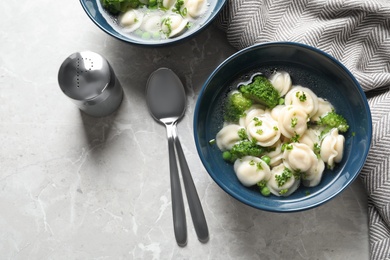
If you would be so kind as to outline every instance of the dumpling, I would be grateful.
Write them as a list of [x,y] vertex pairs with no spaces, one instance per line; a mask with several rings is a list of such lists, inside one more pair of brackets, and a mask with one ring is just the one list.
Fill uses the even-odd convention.
[[299,106],[289,105],[290,106],[285,106],[280,112],[278,122],[278,126],[281,132],[285,137],[290,138],[297,134],[302,135],[307,129],[308,116],[306,112],[300,107]]
[[144,14],[135,9],[131,9],[121,14],[118,18],[119,24],[123,27],[123,31],[126,32],[132,32],[139,28],[141,26],[144,16]]
[[176,0],[163,0],[162,2],[162,6],[167,9],[170,9],[176,2]]
[[285,166],[290,169],[296,171],[302,172],[306,172],[317,164],[318,159],[316,155],[310,147],[305,144],[299,143],[290,143],[285,149],[283,153],[283,161]]
[[278,127],[278,122],[273,119],[269,114],[263,114],[253,118],[247,126],[247,130],[248,138],[251,140],[255,139],[260,146],[267,147],[274,145],[279,139],[281,134]]
[[283,105],[278,105],[274,107],[270,112],[271,116],[275,119],[274,120],[278,121],[279,119],[280,114],[282,110],[285,106]]
[[269,148],[274,148],[274,150],[266,153],[264,154],[270,157],[270,166],[273,167],[282,163],[283,154],[282,149],[282,144],[280,140],[278,140],[274,145]]
[[244,157],[235,161],[234,166],[234,170],[239,181],[245,186],[249,187],[254,185],[261,181],[268,181],[270,177],[270,169],[268,165],[264,161],[257,157],[249,156],[244,156]]
[[291,88],[292,84],[292,81],[290,76],[289,73],[285,72],[286,71],[282,71],[280,72],[276,72],[272,74],[269,78],[269,79],[271,83],[274,87],[280,94],[280,96],[284,96]]
[[277,196],[288,196],[292,194],[293,192],[297,190],[300,184],[300,178],[297,178],[296,174],[294,174],[291,170],[287,168],[282,164],[280,164],[272,169],[269,181],[267,182],[267,186],[272,194],[276,195]]
[[300,86],[295,86],[286,94],[285,99],[285,104],[288,105],[293,105],[301,107],[306,113],[307,114],[311,117],[317,113],[318,109],[318,98],[316,94],[308,88],[307,88]]
[[242,129],[246,130],[245,129],[239,125],[234,124],[230,124],[230,125],[225,126],[217,133],[216,138],[216,143],[219,149],[222,151],[230,150],[234,145],[235,144],[241,140],[240,136],[239,135],[239,131]]
[[196,18],[203,14],[204,13],[206,9],[206,5],[207,1],[205,0],[187,0],[185,4],[185,8],[187,9],[187,12],[191,17]]
[[168,37],[173,37],[178,35],[185,31],[186,27],[187,29],[188,20],[182,17],[181,15],[177,14],[171,14],[163,18],[161,26],[162,30],[167,36]]
[[319,132],[315,130],[310,128],[311,129],[307,129],[307,131],[300,137],[299,142],[300,143],[306,144],[308,146],[313,150],[314,150],[314,146],[317,144],[318,145],[320,144],[320,140],[319,138],[320,134]]
[[152,13],[144,16],[143,22],[141,26],[141,29],[146,32],[152,33],[159,33],[161,29],[161,16],[158,14],[152,14]]
[[327,101],[322,98],[318,98],[318,109],[316,114],[312,116],[310,120],[316,122],[320,120],[320,116],[321,117],[334,110],[334,108],[331,103]]
[[335,163],[337,163],[341,161],[342,160],[345,140],[344,136],[339,134],[337,128],[333,128],[323,139],[321,145],[321,150],[320,154],[322,159],[326,164],[327,162],[328,167],[332,169],[335,165]]
[[245,116],[241,117],[239,121],[239,124],[244,127],[247,127],[254,117],[256,117],[264,114],[265,112],[264,107],[260,105],[252,105],[249,109],[244,112]]
[[320,182],[322,178],[323,173],[325,168],[325,164],[322,159],[318,159],[316,164],[312,165],[312,166],[309,170],[304,173],[302,173],[302,184],[307,187],[312,187],[317,186]]

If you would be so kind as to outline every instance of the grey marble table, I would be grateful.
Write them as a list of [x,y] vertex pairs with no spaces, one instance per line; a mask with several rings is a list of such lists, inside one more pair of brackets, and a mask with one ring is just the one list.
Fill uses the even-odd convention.
[[[0,6],[0,229],[0,259],[355,259],[368,259],[367,199],[362,185],[358,179],[339,196],[322,206],[305,212],[280,214],[259,211],[240,203],[226,194],[214,183],[201,164],[194,145],[192,120],[197,97],[203,83],[216,66],[235,51],[227,42],[224,34],[212,25],[194,38],[183,43],[165,48],[142,48],[119,41],[104,33],[90,21],[77,0],[59,1],[1,1]],[[188,101],[187,111],[178,129],[182,144],[209,224],[210,240],[204,245],[197,240],[187,205],[188,245],[182,249],[176,245],[173,232],[166,133],[163,126],[155,122],[148,113],[144,95],[146,81],[150,73],[160,67],[168,67],[175,71],[186,86]],[[57,81],[58,69],[64,59],[73,52],[89,50],[99,53],[108,59],[123,86],[125,94],[123,102],[118,111],[106,118],[93,118],[85,115],[60,91]]]

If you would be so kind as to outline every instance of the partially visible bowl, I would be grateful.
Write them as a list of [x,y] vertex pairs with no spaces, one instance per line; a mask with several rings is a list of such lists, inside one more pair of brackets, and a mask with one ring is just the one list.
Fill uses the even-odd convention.
[[[277,42],[251,46],[236,53],[227,59],[215,69],[205,83],[199,95],[194,114],[194,135],[197,151],[204,166],[211,177],[223,190],[241,202],[258,209],[274,212],[293,212],[305,210],[318,206],[330,200],[339,194],[355,180],[364,165],[371,144],[372,124],[370,110],[364,92],[355,78],[342,64],[326,53],[313,47],[291,42]],[[270,196],[265,198],[257,189],[244,187],[238,180],[234,172],[232,164],[225,162],[222,157],[221,152],[216,145],[212,145],[208,142],[215,138],[223,123],[223,102],[228,92],[237,86],[239,79],[246,78],[254,72],[262,72],[267,76],[276,69],[289,72],[294,84],[298,84],[311,89],[320,97],[325,98],[333,104],[337,112],[343,115],[348,121],[350,129],[345,136],[344,156],[341,162],[332,170],[326,169],[319,185],[312,188],[301,187],[294,193],[287,197]]]
[[79,0],[86,13],[95,24],[106,33],[120,40],[137,45],[148,46],[163,46],[182,41],[190,38],[208,26],[215,18],[225,4],[226,0],[208,0],[208,6],[206,12],[201,17],[197,18],[197,24],[182,34],[174,38],[162,39],[148,39],[146,40],[133,34],[125,33],[118,26],[114,16],[111,15],[102,7],[101,0]]

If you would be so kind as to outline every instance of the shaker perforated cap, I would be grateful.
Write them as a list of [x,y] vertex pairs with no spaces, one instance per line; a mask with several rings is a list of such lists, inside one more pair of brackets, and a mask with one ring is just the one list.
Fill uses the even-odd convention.
[[110,66],[106,60],[99,54],[89,51],[85,51],[83,52],[78,52],[71,55],[63,62],[59,70],[58,77],[58,81],[61,89],[67,96],[75,100],[85,101],[93,99],[101,94],[109,84],[112,76]]

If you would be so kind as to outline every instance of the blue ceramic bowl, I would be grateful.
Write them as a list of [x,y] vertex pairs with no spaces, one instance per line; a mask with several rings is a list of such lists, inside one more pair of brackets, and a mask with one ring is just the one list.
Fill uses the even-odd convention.
[[[280,42],[262,44],[249,47],[234,54],[217,67],[205,83],[199,95],[194,114],[194,137],[198,153],[205,168],[214,181],[226,192],[238,200],[255,208],[275,212],[292,212],[306,210],[323,204],[336,196],[355,180],[364,165],[371,144],[372,124],[370,110],[364,93],[357,81],[349,71],[339,62],[327,54],[315,48],[301,44],[289,42]],[[233,166],[222,159],[221,152],[216,145],[210,145],[209,141],[215,138],[223,123],[223,114],[222,104],[228,92],[236,86],[240,78],[246,78],[254,72],[261,72],[268,76],[275,69],[289,72],[295,85],[299,84],[313,90],[317,95],[330,101],[338,112],[348,120],[351,129],[346,133],[346,139],[343,159],[332,171],[325,170],[322,181],[318,186],[311,188],[301,187],[289,197],[281,197],[273,196],[265,197],[261,195],[257,188],[246,188],[237,179],[233,170]]]
[[146,46],[155,46],[153,47],[168,45],[173,43],[177,43],[183,40],[188,39],[196,34],[206,27],[216,16],[222,8],[226,1],[227,0],[208,0],[209,5],[207,10],[205,14],[198,18],[199,22],[194,26],[179,36],[174,38],[158,40],[154,39],[150,39],[146,40],[141,38],[141,37],[130,34],[121,33],[121,31],[115,23],[115,18],[107,13],[102,7],[100,0],[79,0],[83,8],[92,21],[101,29],[105,32],[114,37],[120,40],[130,43]]

